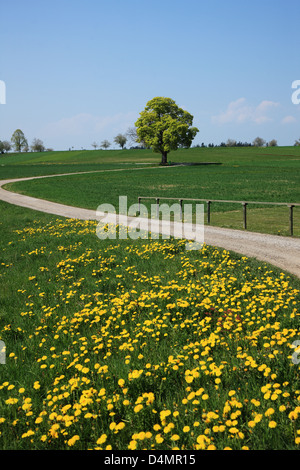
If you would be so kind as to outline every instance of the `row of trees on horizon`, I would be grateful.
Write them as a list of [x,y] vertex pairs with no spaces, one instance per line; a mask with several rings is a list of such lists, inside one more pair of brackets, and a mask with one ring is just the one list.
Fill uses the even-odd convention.
[[[28,142],[22,130],[18,129],[13,134],[10,141],[6,140],[0,141],[0,153],[5,154],[13,149],[16,152],[29,152],[29,150],[36,152],[53,151],[53,148],[46,148],[42,140],[37,138],[33,139],[32,143],[29,148]],[[278,145],[277,140],[273,139],[267,143],[262,137],[257,137],[251,142],[243,142],[232,139],[228,139],[227,142],[222,142],[219,144],[210,143],[206,145],[203,143],[194,145],[193,148],[198,148],[231,147],[252,147],[250,146],[259,147],[273,147]],[[114,139],[114,143],[122,149],[126,149],[126,142],[130,143],[130,149],[143,149],[147,148],[143,142],[139,143],[137,141],[138,137],[135,127],[130,127],[125,134],[119,133]],[[111,143],[106,139],[101,142],[100,146],[97,142],[94,142],[90,145],[95,149],[100,148],[105,150],[111,147]],[[300,146],[300,139],[295,141],[294,146]],[[73,147],[68,149],[71,150],[75,148]]]
[[13,149],[17,152],[29,152],[30,149],[33,152],[53,151],[52,147],[46,149],[41,139],[34,138],[30,147],[29,148],[28,142],[22,130],[18,129],[12,134],[10,141],[6,140],[0,141],[0,153],[3,154],[8,152]]
[[[245,142],[237,141],[233,139],[229,139],[225,142],[221,142],[218,146],[218,144],[210,143],[207,145],[203,144],[205,143],[193,145],[192,148],[197,148],[230,147],[252,147],[250,146],[259,147],[271,147],[278,146],[278,143],[276,139],[272,139],[272,140],[268,142],[261,137],[257,137],[251,142]],[[131,146],[130,149],[143,149],[147,147],[142,144],[137,145],[137,139],[136,130],[133,128],[129,128],[126,134],[118,134],[113,141],[123,149],[128,139],[131,143],[131,144],[136,146]],[[104,140],[99,146],[95,141],[91,144],[94,149],[101,148],[105,149],[110,148],[111,144],[108,140]],[[294,146],[300,146],[300,139],[296,140]]]

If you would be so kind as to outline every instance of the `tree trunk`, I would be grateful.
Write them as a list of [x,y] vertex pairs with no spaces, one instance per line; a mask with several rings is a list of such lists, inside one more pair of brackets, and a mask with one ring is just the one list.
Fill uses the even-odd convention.
[[169,152],[162,152],[162,156],[161,165],[167,165],[167,153]]

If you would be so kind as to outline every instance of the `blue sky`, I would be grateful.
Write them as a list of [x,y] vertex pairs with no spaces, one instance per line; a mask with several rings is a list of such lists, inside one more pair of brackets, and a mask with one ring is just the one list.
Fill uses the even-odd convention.
[[10,0],[1,4],[1,58],[0,79],[6,83],[6,104],[0,104],[0,140],[9,140],[16,127],[22,129],[30,144],[34,138],[41,138],[46,146],[62,151],[71,147],[90,149],[93,142],[101,143],[105,138],[112,142],[116,135],[132,126],[149,100],[156,96],[170,97],[194,116],[194,123],[200,130],[193,143],[219,143],[229,138],[251,142],[259,135],[268,141],[275,138],[279,145],[292,145],[300,136],[300,105],[292,104],[292,83],[300,78],[299,56],[300,52],[300,0],[183,0],[81,0]]

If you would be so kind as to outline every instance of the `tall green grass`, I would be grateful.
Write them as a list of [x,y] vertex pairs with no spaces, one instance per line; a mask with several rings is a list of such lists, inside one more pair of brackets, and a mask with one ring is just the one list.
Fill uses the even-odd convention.
[[99,240],[96,235],[96,223],[62,219],[13,206],[0,202],[1,217],[0,262],[0,340],[6,344],[6,364],[0,364],[0,449],[61,450],[67,449],[148,450],[248,449],[253,450],[297,450],[300,443],[299,368],[292,359],[293,347],[299,332],[299,280],[270,266],[205,245],[200,251],[186,251],[184,240]]

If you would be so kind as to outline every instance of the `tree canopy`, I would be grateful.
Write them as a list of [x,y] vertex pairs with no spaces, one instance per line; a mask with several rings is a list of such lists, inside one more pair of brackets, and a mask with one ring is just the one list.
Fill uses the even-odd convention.
[[263,138],[259,137],[256,137],[253,142],[253,145],[257,147],[263,147],[266,143],[266,142]]
[[108,140],[104,140],[103,142],[102,140],[101,147],[102,148],[106,149],[109,148],[111,146],[110,142]]
[[35,138],[32,143],[31,148],[32,151],[37,152],[41,152],[45,151],[45,148],[42,140]]
[[171,150],[176,150],[180,147],[189,148],[194,138],[199,131],[196,127],[192,127],[193,121],[193,116],[186,111],[178,107],[173,99],[162,97],[156,97],[148,102],[144,110],[140,114],[140,116],[135,125],[137,129],[138,142],[142,142],[148,147],[152,148],[154,152],[162,154],[161,165],[167,164],[167,155]]
[[122,134],[118,134],[114,139],[114,142],[119,145],[120,145],[122,149],[123,149],[127,141],[127,137],[126,136]]
[[12,144],[13,142],[14,147],[17,152],[21,152],[22,150],[22,148],[28,147],[28,143],[24,135],[23,131],[22,131],[19,129],[17,129],[13,134],[11,140]]
[[11,146],[10,142],[6,141],[0,141],[0,153],[3,154],[8,151],[11,150]]

